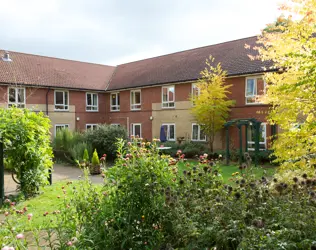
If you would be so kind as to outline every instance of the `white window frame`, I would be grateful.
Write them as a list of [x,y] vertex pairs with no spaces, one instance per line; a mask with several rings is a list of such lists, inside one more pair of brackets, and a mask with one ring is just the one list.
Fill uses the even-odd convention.
[[[14,105],[17,107],[25,108],[26,104],[26,89],[23,87],[8,87],[8,107],[10,107]],[[23,95],[24,102],[18,102],[18,95],[19,89],[23,89],[24,97]],[[15,91],[15,102],[10,102],[10,89],[14,89]],[[23,105],[23,107],[20,106]]]
[[[116,112],[120,111],[120,104],[117,104],[118,102],[119,97],[120,93],[120,92],[112,92],[114,93],[110,93],[110,111],[112,112]],[[112,105],[112,95],[116,95],[116,100],[117,100],[115,105]],[[117,109],[112,109],[115,108]]]
[[[141,110],[141,101],[142,103],[141,99],[142,101],[141,96],[141,91],[140,89],[138,90],[131,90],[130,93],[130,109],[133,110]],[[132,97],[134,93],[140,93],[140,103],[135,103],[133,104],[132,102],[133,98]],[[140,106],[138,109],[137,106]]]
[[[164,123],[160,126],[167,126],[167,131],[166,140],[169,141],[176,141],[176,127],[175,123]],[[170,126],[174,126],[174,139],[170,139]]]
[[[69,91],[67,90],[54,90],[54,110],[57,111],[69,111],[69,100],[70,96],[69,95]],[[56,93],[58,92],[62,92],[63,94],[63,104],[56,104]],[[65,96],[66,92],[68,97],[67,99],[67,103],[65,103]],[[63,106],[63,109],[56,109],[56,106]]]
[[[246,105],[255,105],[262,104],[262,102],[258,101],[257,102],[258,92],[257,81],[258,79],[262,79],[264,83],[264,95],[266,92],[266,83],[264,79],[264,76],[260,75],[262,76],[256,76],[246,77],[245,82],[245,101]],[[255,86],[254,93],[251,95],[247,95],[247,88],[248,80],[249,80],[253,78]],[[248,98],[253,98],[256,100],[253,102],[248,102]]]
[[192,83],[191,89],[191,93],[192,97],[195,97],[194,87],[195,88],[199,89],[198,90],[198,95],[197,95],[198,97],[201,93],[201,89],[197,87],[198,83]]
[[55,137],[57,134],[57,127],[63,127],[64,129],[67,128],[69,129],[69,124],[55,124]]
[[[267,150],[267,123],[261,123],[260,126],[263,125],[264,127],[265,136],[264,137],[264,142],[259,142],[259,151],[263,151]],[[250,141],[248,137],[247,145],[248,151],[254,151],[255,149],[255,143],[254,141]],[[249,148],[249,145],[254,145],[254,147],[253,148]],[[260,148],[260,145],[264,145],[264,149]]]
[[98,128],[98,124],[86,124],[86,130],[89,130],[88,126],[92,127],[90,129],[94,130]]
[[[175,107],[175,85],[169,85],[167,86],[162,86],[161,92],[162,102],[162,108],[165,109],[174,109]],[[173,101],[170,101],[169,98],[169,94],[167,95],[167,99],[169,100],[165,101],[163,99],[163,91],[166,87],[167,88],[169,93],[169,88],[173,88],[174,90]],[[170,106],[171,103],[173,103],[173,106]],[[164,104],[167,104],[167,106],[164,106]]]
[[[192,141],[206,141],[206,134],[204,139],[201,139],[201,127],[200,125],[196,123],[192,123],[191,138]],[[193,128],[194,126],[198,126],[198,137],[197,139],[193,139]]]
[[[86,111],[89,112],[98,112],[98,93],[88,92],[86,92]],[[96,100],[97,104],[96,105],[90,104],[92,105],[88,105],[88,95],[91,95],[91,101],[93,104],[93,95],[96,95]],[[88,108],[89,106],[91,109],[90,111]],[[95,109],[92,108],[97,108]]]
[[135,133],[135,126],[138,126],[139,124],[140,128],[140,134],[139,136],[141,139],[142,135],[142,124],[140,123],[131,123],[131,130],[130,131],[131,135],[136,136]]

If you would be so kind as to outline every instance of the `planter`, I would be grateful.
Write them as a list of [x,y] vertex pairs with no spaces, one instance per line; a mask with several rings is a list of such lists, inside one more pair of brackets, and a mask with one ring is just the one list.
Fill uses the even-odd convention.
[[94,165],[90,164],[89,166],[89,170],[91,175],[96,175],[101,174],[101,165]]

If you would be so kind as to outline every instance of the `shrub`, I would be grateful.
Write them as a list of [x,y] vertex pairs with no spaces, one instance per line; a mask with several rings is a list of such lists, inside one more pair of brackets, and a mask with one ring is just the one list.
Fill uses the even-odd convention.
[[101,154],[107,154],[108,158],[113,159],[116,157],[117,146],[116,145],[117,139],[121,138],[125,140],[127,139],[127,133],[125,129],[126,128],[108,125],[101,125],[95,130],[91,130],[86,132],[85,135],[86,140],[88,144],[91,144],[93,148],[97,149],[97,151]]
[[0,137],[2,142],[4,143],[6,159],[6,167],[13,171],[16,175],[20,188],[24,195],[29,196],[35,194],[40,186],[47,184],[48,171],[53,165],[52,158],[53,156],[50,144],[50,134],[49,130],[51,126],[49,118],[45,116],[42,112],[38,113],[33,112],[27,109],[21,109],[13,107],[8,109],[0,109]]
[[87,148],[84,149],[83,160],[85,162],[89,162],[90,160],[89,154]]
[[[71,158],[67,160],[69,160],[72,163],[77,161],[81,162],[85,159],[82,157],[87,157],[88,161],[86,162],[89,162],[89,151],[91,155],[92,150],[92,146],[88,144],[85,142],[78,142],[78,143],[73,146],[73,147],[68,150],[69,153]],[[88,154],[85,156],[85,151]]]
[[92,160],[92,165],[95,166],[100,165],[100,162],[98,154],[96,148],[93,153]]

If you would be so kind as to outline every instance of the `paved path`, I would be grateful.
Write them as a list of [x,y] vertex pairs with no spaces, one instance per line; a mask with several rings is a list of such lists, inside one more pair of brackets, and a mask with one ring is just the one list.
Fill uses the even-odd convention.
[[[55,164],[54,166],[54,170],[52,178],[53,178],[53,183],[58,181],[70,179],[68,180],[77,180],[79,176],[83,176],[83,173],[79,168],[70,166],[67,166],[59,164]],[[5,172],[4,180],[4,184],[5,194],[10,194],[15,193],[17,187],[16,183],[12,180],[11,174],[7,172]],[[90,176],[92,183],[102,183],[103,181],[102,177],[99,175],[92,175],[94,176]]]

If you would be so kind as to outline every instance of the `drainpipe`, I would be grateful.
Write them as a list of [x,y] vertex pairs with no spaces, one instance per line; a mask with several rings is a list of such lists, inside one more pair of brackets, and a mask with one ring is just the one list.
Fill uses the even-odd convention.
[[48,117],[48,95],[51,89],[49,87],[46,94],[46,114]]
[[[51,89],[49,87],[46,94],[46,115],[48,116],[49,113],[48,108],[48,95]],[[51,167],[48,171],[48,181],[51,186],[52,184],[52,171]]]

